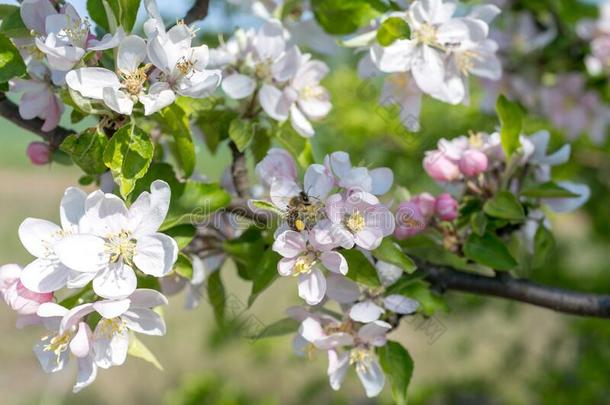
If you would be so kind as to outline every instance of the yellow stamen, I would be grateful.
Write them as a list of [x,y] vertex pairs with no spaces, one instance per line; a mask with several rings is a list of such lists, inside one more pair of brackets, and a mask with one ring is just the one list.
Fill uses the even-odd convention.
[[110,253],[110,262],[116,262],[120,259],[128,263],[131,262],[135,253],[136,243],[129,233],[125,231],[121,231],[119,234],[108,235],[105,247],[106,253]]
[[360,348],[355,348],[350,351],[350,360],[349,358],[350,365],[355,365],[356,369],[360,371],[366,371],[370,366],[372,358],[370,351]]
[[315,264],[316,262],[315,254],[309,253],[298,257],[294,266],[293,275],[296,276],[308,273]]
[[113,318],[111,319],[104,319],[100,320],[98,327],[99,333],[105,336],[110,339],[117,333],[121,333],[125,330],[126,326],[124,321],[120,318]]
[[121,71],[119,74],[122,80],[122,84],[129,94],[133,95],[137,95],[142,91],[143,86],[147,79],[147,71],[151,65],[147,65],[132,72],[125,72]]
[[346,226],[353,232],[355,233],[361,231],[365,226],[366,225],[364,217],[358,211],[354,211],[349,217],[346,222]]

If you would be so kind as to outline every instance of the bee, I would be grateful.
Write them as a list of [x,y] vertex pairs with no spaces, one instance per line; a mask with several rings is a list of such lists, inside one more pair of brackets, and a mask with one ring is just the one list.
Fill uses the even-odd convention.
[[297,231],[310,230],[318,221],[323,210],[323,206],[316,201],[313,201],[313,197],[311,197],[304,191],[302,191],[298,194],[290,199],[287,210],[285,214],[285,219],[287,223],[292,229]]

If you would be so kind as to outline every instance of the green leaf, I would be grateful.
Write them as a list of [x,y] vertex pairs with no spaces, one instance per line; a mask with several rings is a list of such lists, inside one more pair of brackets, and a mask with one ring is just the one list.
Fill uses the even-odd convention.
[[287,334],[291,334],[297,331],[300,325],[299,322],[291,318],[285,318],[266,326],[261,332],[255,335],[250,336],[250,339],[256,340],[265,338],[282,336]]
[[278,215],[284,215],[283,212],[270,202],[263,200],[251,200],[253,199],[249,200],[249,205],[259,210],[271,212]]
[[479,236],[473,233],[468,238],[464,246],[464,253],[466,257],[476,262],[496,270],[509,270],[514,268],[518,264],[511,254],[503,241],[494,235],[488,233],[482,236]]
[[382,22],[382,23],[377,31],[376,38],[380,45],[384,47],[388,46],[398,39],[408,39],[410,36],[410,28],[408,24],[404,19],[397,17],[391,17]]
[[515,195],[507,191],[500,191],[484,204],[483,209],[486,214],[492,217],[514,221],[523,221],[525,218],[525,213],[523,207]]
[[426,316],[433,316],[438,310],[446,311],[448,310],[448,306],[443,297],[443,296],[431,290],[430,286],[427,282],[420,280],[414,280],[411,282],[405,282],[401,285],[398,285],[392,289],[396,293],[415,300],[419,302],[420,305],[417,311]]
[[325,31],[330,34],[339,35],[349,34],[359,29],[380,13],[375,8],[373,2],[366,0],[312,0],[310,4],[315,17],[318,22]]
[[258,124],[255,128],[256,130],[250,146],[250,150],[254,158],[254,161],[257,162],[261,161],[266,155],[271,146],[270,132],[268,128],[265,128]]
[[228,137],[229,129],[230,124],[237,115],[234,111],[228,110],[209,110],[200,112],[195,122],[202,132],[204,140],[208,148],[212,153],[216,153],[219,143]]
[[79,134],[74,134],[67,136],[60,146],[60,149],[69,155],[75,164],[79,166],[84,172],[90,175],[96,175],[104,173],[107,169],[104,159],[104,152],[108,142],[106,135],[94,128],[90,128]]
[[229,135],[230,139],[234,142],[240,152],[244,151],[250,142],[253,137],[254,133],[254,125],[251,121],[240,118],[235,118],[230,124],[229,131]]
[[163,233],[173,238],[177,243],[179,250],[184,249],[193,239],[196,233],[196,227],[191,224],[182,224],[165,230]]
[[471,270],[472,265],[470,265],[466,259],[451,252],[444,248],[442,244],[442,240],[438,241],[432,235],[424,234],[422,235],[417,235],[400,242],[400,244],[406,252],[412,256],[417,257],[436,265],[445,265],[453,267],[457,269],[466,270]]
[[562,187],[555,182],[549,181],[549,182],[538,184],[524,188],[521,192],[521,195],[528,197],[537,198],[572,198],[580,196]]
[[252,305],[258,296],[273,283],[278,276],[277,268],[277,264],[280,259],[280,256],[269,248],[263,255],[260,261],[252,268],[253,274],[253,280],[251,293],[248,300],[248,308]]
[[539,225],[534,238],[534,256],[532,264],[532,268],[537,269],[544,267],[548,262],[555,248],[555,240],[553,235],[544,225],[540,224]]
[[138,339],[135,333],[130,332],[128,354],[134,357],[139,358],[148,362],[155,366],[159,370],[163,371],[163,367],[152,352]]
[[22,20],[19,7],[10,5],[2,4],[0,11],[0,18],[3,22],[0,26],[0,33],[1,33],[8,37],[14,38],[31,36],[30,30],[25,25]]
[[214,271],[209,277],[207,281],[207,290],[208,298],[213,309],[215,318],[218,325],[222,325],[224,322],[226,298],[225,288],[220,277],[220,271]]
[[9,80],[22,75],[26,73],[26,67],[18,51],[9,38],[4,35],[0,34],[0,83],[9,81]]
[[288,125],[285,125],[280,127],[278,131],[275,132],[276,138],[280,144],[292,154],[292,155],[297,157],[297,160],[301,167],[305,169],[314,162],[311,144],[308,139],[306,139],[301,136]]
[[369,260],[365,257],[363,253],[356,249],[342,250],[341,253],[345,258],[348,264],[348,270],[347,277],[359,283],[374,287],[379,287],[381,284],[376,270]]
[[225,241],[223,244],[223,249],[234,261],[238,269],[240,277],[248,280],[252,280],[252,264],[256,263],[260,260],[261,254],[265,249],[265,241],[263,240],[261,230],[257,226],[252,226],[237,238]]
[[417,267],[416,265],[410,257],[406,255],[398,245],[388,238],[384,238],[380,246],[376,249],[372,251],[373,256],[380,260],[393,264],[403,269],[404,272],[411,273],[415,271]]
[[471,227],[474,233],[480,236],[484,235],[486,230],[487,224],[487,216],[482,212],[477,212],[471,216]]
[[182,172],[183,177],[187,178],[191,176],[194,170],[196,161],[195,148],[190,129],[188,117],[184,110],[175,103],[161,110],[160,114],[162,118],[160,121],[164,132],[173,137],[173,141],[169,146]]
[[519,105],[508,100],[504,95],[500,95],[496,104],[496,109],[501,125],[501,141],[503,149],[506,155],[507,159],[517,150],[520,144],[519,138],[522,128],[523,114]]
[[392,389],[392,395],[395,403],[401,405],[406,405],[408,388],[412,377],[414,366],[413,360],[406,349],[400,343],[389,340],[386,344],[378,349],[378,353],[381,366],[384,372],[388,376]]
[[182,277],[187,278],[185,279],[191,280],[193,276],[193,265],[191,259],[183,253],[179,253],[177,260],[174,266],[173,271]]
[[211,214],[224,207],[230,202],[230,195],[221,187],[215,183],[202,183],[191,180],[188,180],[184,183],[178,183],[182,185],[175,190],[172,187],[172,197],[168,214],[161,228],[163,230],[182,224],[190,224],[195,225],[202,222],[210,216]]
[[117,131],[110,140],[106,146],[103,156],[105,165],[112,170],[113,176],[118,182],[121,195],[125,197],[133,191],[136,181],[145,175],[152,161],[154,147],[148,134],[136,127],[130,125],[126,125]]
[[136,21],[137,15],[141,0],[119,0],[121,11],[119,20],[121,25],[127,33],[131,31]]

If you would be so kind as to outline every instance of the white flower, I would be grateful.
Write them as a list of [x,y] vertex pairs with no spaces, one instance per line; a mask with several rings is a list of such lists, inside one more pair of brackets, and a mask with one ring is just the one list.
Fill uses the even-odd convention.
[[44,303],[39,308],[37,313],[43,320],[45,327],[52,333],[44,337],[35,345],[34,351],[45,373],[52,373],[62,370],[67,363],[71,354],[77,358],[78,366],[77,380],[72,392],[77,392],[89,385],[94,381],[97,375],[97,366],[94,360],[93,338],[91,330],[88,324],[79,320],[83,317],[79,317],[67,328],[62,328],[60,325],[63,318],[70,312],[64,307],[54,303]]
[[324,164],[328,169],[332,173],[337,177],[339,186],[348,190],[359,191],[363,191],[375,195],[382,195],[389,191],[393,182],[393,173],[391,169],[387,168],[378,168],[370,170],[365,167],[353,167],[348,153],[340,151],[325,156]]
[[135,102],[139,100],[144,106],[144,115],[149,115],[174,102],[174,96],[171,90],[164,91],[157,88],[153,85],[149,90],[150,95],[146,96],[144,87],[148,78],[148,66],[141,66],[146,59],[146,42],[141,38],[131,34],[120,42],[117,55],[117,73],[104,68],[96,67],[86,67],[70,71],[66,76],[66,82],[71,89],[78,92],[84,97],[103,101],[107,107],[120,114],[131,115]]
[[171,191],[168,183],[158,180],[151,184],[151,193],[143,192],[128,209],[120,198],[112,194],[105,194],[100,191],[95,192],[87,197],[85,214],[80,222],[80,234],[65,237],[54,245],[55,251],[63,264],[79,272],[93,281],[93,290],[100,296],[111,299],[127,297],[136,289],[137,281],[134,267],[145,273],[157,277],[165,276],[171,271],[177,259],[178,249],[176,242],[170,237],[157,231],[163,222],[168,212]]
[[159,292],[149,289],[137,289],[129,297],[118,300],[103,300],[92,303],[88,303],[77,306],[67,312],[61,321],[59,332],[64,333],[74,328],[81,318],[93,312],[99,313],[102,318],[98,323],[93,333],[93,344],[95,364],[99,367],[106,369],[113,366],[121,365],[125,362],[129,345],[129,331],[155,336],[163,336],[167,330],[162,317],[150,308],[167,304],[167,299]]
[[71,187],[66,190],[60,205],[61,227],[44,219],[26,218],[19,227],[19,237],[23,245],[29,253],[36,257],[34,261],[25,267],[20,277],[23,284],[27,289],[39,293],[43,293],[56,291],[67,285],[71,287],[81,287],[87,283],[81,279],[80,275],[61,263],[54,249],[54,243],[77,232],[79,222],[84,214],[86,194],[79,189]]
[[[360,348],[356,347],[347,352],[339,353],[334,350],[328,350],[328,374],[331,387],[334,390],[339,390],[345,377],[347,370],[350,365],[354,365],[357,374],[365,390],[367,397],[371,398],[377,396],[383,389],[385,382],[385,378],[377,357],[372,349]],[[374,324],[362,326],[361,330],[369,326]],[[381,331],[385,328],[377,327]]]

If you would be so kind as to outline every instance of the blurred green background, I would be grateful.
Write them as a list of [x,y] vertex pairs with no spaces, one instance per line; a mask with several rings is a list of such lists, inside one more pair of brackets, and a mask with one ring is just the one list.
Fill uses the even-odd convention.
[[[36,327],[18,331],[14,328],[15,315],[5,307],[0,308],[0,404],[215,404],[392,403],[387,388],[378,400],[367,400],[354,372],[349,372],[344,388],[337,394],[330,389],[326,375],[327,358],[302,359],[291,354],[291,336],[252,342],[244,337],[244,329],[217,330],[210,306],[204,301],[196,311],[183,310],[183,296],[172,297],[165,311],[168,328],[166,337],[141,339],[154,351],[165,370],[160,371],[140,360],[130,357],[124,366],[100,371],[96,382],[76,396],[70,392],[76,372],[74,363],[58,375],[44,375],[30,349],[45,332]],[[411,404],[610,404],[610,321],[581,319],[507,301],[450,293],[446,295],[450,310],[427,320],[416,318],[404,323],[390,337],[403,343],[415,360],[415,371],[410,390]],[[333,149],[350,151],[353,161],[372,166],[389,166],[394,170],[397,183],[416,193],[434,187],[420,168],[424,150],[433,148],[438,138],[465,134],[469,130],[494,130],[496,119],[478,112],[476,92],[471,107],[451,107],[427,99],[421,119],[422,133],[414,134],[405,132],[392,109],[378,107],[379,83],[360,81],[355,72],[356,58],[339,51],[330,62],[334,68],[324,84],[331,90],[334,108],[330,116],[318,126],[313,149],[318,160]],[[591,201],[579,212],[552,217],[558,243],[552,262],[534,273],[523,269],[521,275],[552,285],[603,293],[610,291],[610,201],[608,197],[610,169],[608,145],[593,147],[585,138],[575,142],[572,162],[558,169],[556,174],[585,182],[594,190]],[[65,187],[76,184],[81,174],[77,167],[55,164],[48,167],[33,167],[25,155],[26,145],[37,138],[0,119],[0,239],[0,263],[27,264],[30,258],[16,237],[20,221],[29,216],[58,220],[58,204]],[[249,310],[244,307],[250,288],[237,277],[230,262],[221,271],[238,325],[264,325],[284,317],[284,309],[299,303],[292,280],[279,279]],[[198,139],[199,171],[215,181],[229,162],[227,146],[221,147],[218,156],[212,156]],[[547,125],[538,119],[529,119],[526,133]],[[222,25],[215,16],[209,23],[230,32],[235,20]],[[561,134],[553,131],[554,147],[563,141]]]

